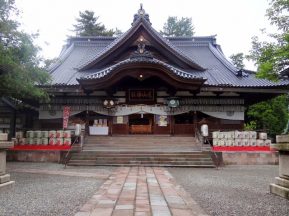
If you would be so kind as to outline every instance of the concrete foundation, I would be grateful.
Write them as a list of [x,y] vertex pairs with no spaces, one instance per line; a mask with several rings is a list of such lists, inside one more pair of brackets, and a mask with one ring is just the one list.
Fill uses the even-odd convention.
[[270,192],[277,195],[285,198],[289,200],[289,135],[281,135],[276,137],[277,143],[272,145],[271,146],[279,151],[279,177],[275,177],[275,184],[270,184]]
[[7,154],[7,161],[12,161],[31,162],[61,162],[62,155],[63,155],[67,152],[65,151],[22,151],[8,151]]
[[278,165],[278,160],[279,162],[278,156],[278,152],[222,152],[223,161],[224,165]]

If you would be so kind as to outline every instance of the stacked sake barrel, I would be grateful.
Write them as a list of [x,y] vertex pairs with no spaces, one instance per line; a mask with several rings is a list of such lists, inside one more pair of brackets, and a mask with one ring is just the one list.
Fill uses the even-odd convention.
[[[26,134],[26,138],[19,138],[18,144],[21,145],[27,144],[30,145],[71,145],[71,131],[65,130],[67,131],[60,130],[54,131],[56,130],[46,131],[42,131],[39,130],[35,131],[27,131]],[[17,138],[17,133],[16,136]]]
[[50,131],[49,132],[49,145],[71,145],[71,131],[67,130],[60,130],[54,131],[56,130],[52,130]]
[[265,133],[259,133],[258,140],[257,137],[257,132],[255,131],[232,131],[224,132],[216,131],[214,132],[213,133],[213,145],[216,146],[268,146],[271,144],[271,140],[267,139],[267,134]]

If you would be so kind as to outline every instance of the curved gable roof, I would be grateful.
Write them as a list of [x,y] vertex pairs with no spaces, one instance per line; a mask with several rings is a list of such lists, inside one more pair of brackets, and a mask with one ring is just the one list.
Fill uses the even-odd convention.
[[88,60],[79,65],[78,66],[78,70],[84,71],[89,69],[111,55],[114,52],[118,49],[134,36],[139,29],[142,29],[159,44],[159,45],[176,58],[192,68],[192,69],[196,69],[202,71],[206,69],[194,60],[185,55],[182,51],[175,46],[168,40],[164,38],[154,29],[153,29],[151,25],[144,17],[140,16],[132,25],[132,27],[126,32],[116,39],[104,49],[100,52],[94,54],[94,55],[90,56]]

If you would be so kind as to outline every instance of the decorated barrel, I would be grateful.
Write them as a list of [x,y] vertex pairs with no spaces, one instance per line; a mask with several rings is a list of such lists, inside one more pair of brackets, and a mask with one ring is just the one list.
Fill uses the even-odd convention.
[[241,142],[242,142],[242,146],[249,146],[249,140],[247,139],[242,139]]
[[24,136],[24,132],[23,131],[19,131],[15,133],[16,138],[19,139],[23,138]]
[[37,138],[41,138],[42,136],[42,134],[40,130],[36,130],[38,131],[34,131],[34,137]]
[[56,138],[56,131],[55,130],[51,130],[50,132],[49,130],[49,138]]
[[33,138],[34,134],[33,136],[33,131],[27,131],[26,134],[26,138]]
[[212,137],[213,139],[217,139],[218,137],[218,135],[219,131],[216,131],[212,132]]
[[271,144],[271,140],[270,139],[266,139],[264,142],[265,147],[266,146],[270,146]]
[[71,145],[71,138],[64,138],[63,141],[63,145]]
[[69,130],[65,130],[63,133],[63,138],[71,138],[71,131]]
[[242,140],[243,139],[235,139],[235,146],[242,146],[243,145]]
[[213,146],[218,146],[219,144],[219,139],[215,138],[213,140]]
[[219,142],[219,146],[225,146],[225,143],[223,139],[220,139]]
[[252,139],[257,139],[257,132],[255,131],[249,131],[249,138]]
[[63,145],[63,138],[56,138],[56,145]]
[[56,138],[63,138],[63,130],[57,130],[56,133]]
[[264,144],[264,140],[260,139],[257,139],[256,142],[256,146],[264,146],[265,142]]
[[243,138],[245,139],[249,139],[250,138],[250,134],[249,131],[245,131],[241,133],[243,133]]
[[267,133],[261,132],[259,134],[259,139],[264,140],[268,139],[267,138]]
[[34,138],[27,138],[27,144],[30,145],[34,145]]
[[41,139],[42,145],[48,145],[49,141],[48,138],[43,138]]
[[27,144],[26,141],[26,139],[24,138],[20,138],[19,140],[18,138],[18,143],[19,145],[23,145]]
[[234,135],[235,139],[239,139],[243,138],[243,133],[239,131],[235,131]]
[[34,144],[37,145],[42,145],[42,139],[40,138],[34,138]]
[[49,138],[49,145],[56,145],[56,138]]
[[257,145],[256,141],[257,143],[256,139],[249,139],[249,146],[256,146]]
[[48,138],[49,136],[49,132],[47,131],[41,131],[41,135],[42,133],[41,137],[44,138]]

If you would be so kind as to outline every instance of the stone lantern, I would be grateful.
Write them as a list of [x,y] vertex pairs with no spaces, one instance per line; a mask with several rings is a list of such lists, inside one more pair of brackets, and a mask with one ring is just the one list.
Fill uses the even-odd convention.
[[270,192],[277,195],[281,196],[289,200],[289,135],[278,135],[280,136],[276,136],[276,140],[277,144],[272,144],[271,147],[278,150],[279,152],[279,177],[275,178],[276,183],[274,184],[270,184]]
[[14,181],[10,181],[10,175],[6,173],[6,150],[14,146],[14,143],[10,141],[7,141],[8,135],[4,133],[0,133],[0,189],[6,186],[10,186],[14,184]]

